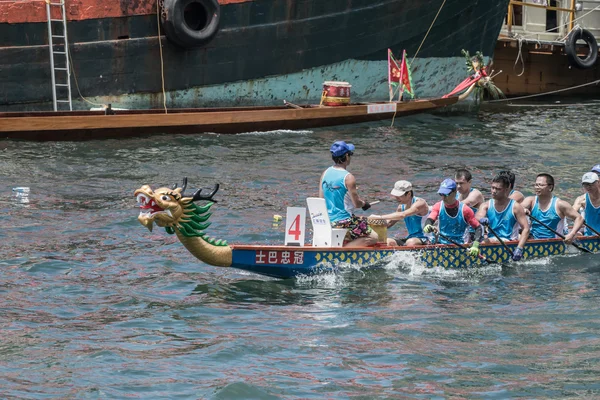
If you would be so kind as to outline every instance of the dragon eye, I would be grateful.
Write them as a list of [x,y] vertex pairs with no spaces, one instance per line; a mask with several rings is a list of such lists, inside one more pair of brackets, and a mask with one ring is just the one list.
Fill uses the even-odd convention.
[[162,195],[164,196],[161,196],[161,200],[165,201],[169,201],[170,199],[170,197],[166,195]]

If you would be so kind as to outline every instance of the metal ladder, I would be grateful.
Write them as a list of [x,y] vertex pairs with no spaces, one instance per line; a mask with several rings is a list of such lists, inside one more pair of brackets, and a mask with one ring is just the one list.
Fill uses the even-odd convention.
[[[59,104],[64,106],[68,104],[69,110],[72,111],[72,102],[70,78],[71,74],[68,49],[67,26],[65,7],[66,0],[57,0],[61,2],[52,2],[52,0],[46,0],[46,6],[48,21],[48,37],[50,52],[51,77],[52,83],[53,105],[54,111],[58,111]],[[58,9],[62,18],[58,19],[52,17],[52,10]],[[55,56],[58,57],[59,66],[55,66]],[[57,41],[56,46],[60,49],[56,50],[54,42],[55,38]],[[60,30],[59,23],[62,25],[62,31]],[[60,97],[57,96],[57,89]]]

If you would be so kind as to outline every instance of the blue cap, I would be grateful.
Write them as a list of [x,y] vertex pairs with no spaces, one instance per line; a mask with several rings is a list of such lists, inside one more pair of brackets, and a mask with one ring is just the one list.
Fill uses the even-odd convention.
[[330,151],[333,157],[340,157],[344,155],[349,152],[353,152],[355,150],[355,146],[354,145],[350,143],[346,143],[345,141],[337,141],[331,146]]
[[447,178],[442,182],[438,191],[438,194],[445,195],[449,195],[452,191],[456,190],[457,186],[455,181],[449,178]]
[[600,164],[596,164],[598,165],[594,165],[591,169],[591,171],[596,173],[599,174],[600,174]]

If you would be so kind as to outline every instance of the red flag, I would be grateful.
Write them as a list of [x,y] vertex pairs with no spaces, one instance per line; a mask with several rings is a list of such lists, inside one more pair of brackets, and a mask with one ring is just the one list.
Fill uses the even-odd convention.
[[388,48],[388,62],[389,72],[388,70],[389,84],[392,85],[397,85],[400,83],[401,75],[399,64],[393,56],[392,51]]
[[400,72],[401,82],[404,87],[404,91],[405,91],[411,95],[411,97],[414,97],[414,92],[412,88],[412,81],[410,69],[408,64],[406,60],[406,51],[403,51],[403,56],[401,64]]

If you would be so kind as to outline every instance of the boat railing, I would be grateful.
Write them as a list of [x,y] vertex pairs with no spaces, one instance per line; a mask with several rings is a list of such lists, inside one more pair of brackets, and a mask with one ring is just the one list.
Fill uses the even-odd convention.
[[542,44],[551,44],[564,43],[564,38],[578,25],[588,30],[596,37],[600,37],[600,0],[510,0],[504,26],[501,31],[501,36],[523,40],[527,42],[538,42]]

